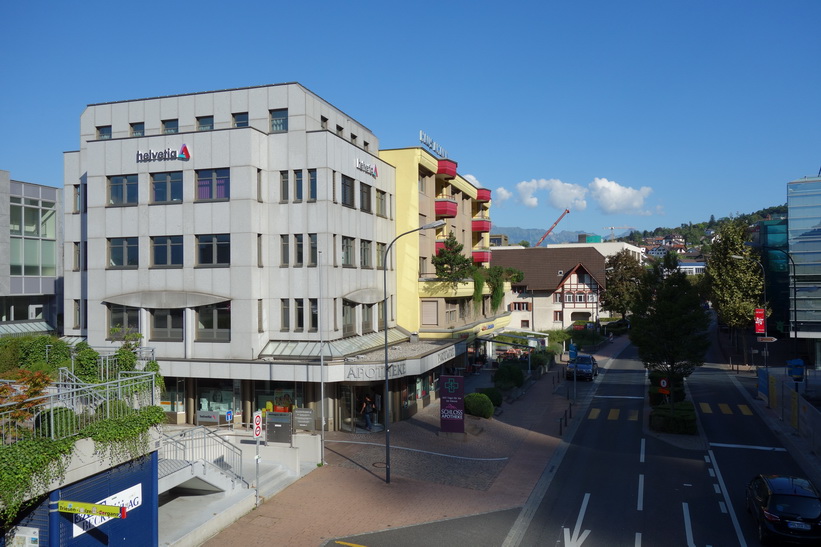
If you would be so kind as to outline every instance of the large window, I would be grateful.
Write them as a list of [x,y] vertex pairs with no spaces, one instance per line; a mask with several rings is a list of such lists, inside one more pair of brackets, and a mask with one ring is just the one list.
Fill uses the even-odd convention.
[[317,169],[308,169],[309,181],[309,192],[308,201],[315,201],[317,198]]
[[162,120],[162,132],[165,134],[174,134],[178,133],[179,129],[179,125],[177,119]]
[[280,266],[286,266],[290,264],[290,235],[280,235]]
[[9,230],[12,236],[9,242],[9,275],[44,276],[56,276],[57,248],[56,202],[12,196],[9,199]]
[[183,175],[181,170],[173,172],[155,173],[151,174],[152,194],[152,202],[157,203],[167,203],[182,202],[183,196]]
[[351,267],[355,266],[354,259],[354,242],[355,242],[354,238],[346,237],[342,237],[342,265],[345,266]]
[[114,329],[118,329],[122,335],[131,332],[139,332],[139,308],[111,304],[109,307],[109,320],[108,324],[109,330]]
[[294,237],[295,256],[294,265],[297,266],[302,266],[304,261],[304,250],[303,241],[304,237],[303,234],[295,234]]
[[197,131],[209,131],[214,129],[214,120],[213,116],[202,116],[197,118]]
[[199,341],[230,341],[231,329],[231,315],[230,302],[224,302],[219,304],[203,306],[196,309],[197,319],[197,326],[196,339]]
[[151,238],[152,250],[152,267],[183,267],[183,236],[156,236]]
[[279,330],[286,331],[290,330],[290,300],[286,298],[287,299],[281,299],[281,306],[280,322],[281,326]]
[[201,201],[218,200],[230,199],[230,170],[226,168],[222,169],[216,169],[200,170],[196,172],[197,182],[197,199]]
[[108,177],[108,204],[113,206],[130,205],[138,204],[138,178],[136,174],[131,175],[121,175]]
[[372,241],[362,240],[360,242],[360,267],[365,268],[371,268],[373,263],[372,260]]
[[309,243],[310,247],[309,254],[309,266],[316,266],[318,262],[318,243],[317,234],[309,234]]
[[342,318],[343,336],[351,336],[356,334],[355,322],[356,310],[356,304],[347,300],[343,300]]
[[272,133],[283,132],[288,131],[288,109],[278,109],[270,111],[270,125]]
[[376,215],[387,218],[387,193],[378,189],[376,192]]
[[354,179],[351,178],[344,175],[342,175],[342,204],[349,207],[355,207],[354,196]]
[[151,315],[151,329],[150,338],[154,340],[179,341],[183,341],[183,309],[155,309]]
[[197,236],[197,266],[225,266],[230,265],[230,234],[213,234],[209,235],[201,235]]
[[289,175],[288,171],[280,171],[280,202],[287,202],[289,198]]
[[244,112],[240,113],[234,113],[232,116],[233,122],[233,126],[238,128],[243,127],[248,127],[249,123],[248,112]]
[[364,183],[360,183],[360,208],[362,211],[370,213],[372,209],[371,208],[371,186]]
[[108,238],[109,268],[137,268],[139,264],[138,259],[138,237],[130,237],[126,238]]

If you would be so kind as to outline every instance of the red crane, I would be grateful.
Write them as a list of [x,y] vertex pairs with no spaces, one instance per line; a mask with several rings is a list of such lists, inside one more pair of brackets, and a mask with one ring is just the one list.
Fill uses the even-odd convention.
[[565,209],[563,213],[559,217],[548,230],[544,233],[536,244],[535,247],[541,246],[541,244],[557,225],[566,215],[570,213],[570,209]]

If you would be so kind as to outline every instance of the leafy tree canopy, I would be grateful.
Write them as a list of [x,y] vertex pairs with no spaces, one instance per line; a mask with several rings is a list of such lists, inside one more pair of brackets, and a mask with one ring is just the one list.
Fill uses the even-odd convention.
[[625,315],[637,297],[638,283],[645,270],[639,262],[629,251],[625,249],[614,255],[608,257],[606,261],[606,289],[603,293],[601,299],[603,309]]
[[437,277],[450,284],[455,290],[459,284],[472,277],[475,267],[471,258],[464,256],[462,253],[464,247],[456,238],[452,230],[444,242],[444,246],[432,259],[432,263],[435,269]]

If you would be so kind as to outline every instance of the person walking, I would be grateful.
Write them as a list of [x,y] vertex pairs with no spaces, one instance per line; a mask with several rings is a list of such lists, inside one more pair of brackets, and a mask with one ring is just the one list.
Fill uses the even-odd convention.
[[361,411],[364,417],[367,431],[371,431],[372,427],[372,414],[375,410],[373,400],[370,395],[366,395],[362,406]]

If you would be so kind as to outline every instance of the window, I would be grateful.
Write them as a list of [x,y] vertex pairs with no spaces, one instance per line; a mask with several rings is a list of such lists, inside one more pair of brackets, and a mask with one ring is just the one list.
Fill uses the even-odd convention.
[[362,240],[360,242],[360,266],[363,268],[372,268],[372,260],[371,256],[372,248],[372,241]]
[[303,240],[303,234],[294,234],[295,254],[295,258],[294,265],[301,267],[303,264],[304,257]]
[[563,312],[559,311],[554,311],[553,314],[553,320],[557,322],[559,322],[563,321]]
[[128,175],[112,176],[108,177],[108,205],[114,206],[131,205],[137,204],[138,200],[138,178],[136,174]]
[[342,236],[342,266],[353,267],[354,265],[354,238],[346,237]]
[[358,138],[355,134],[351,134],[350,137],[351,143],[355,145],[357,145],[357,142]]
[[289,194],[289,176],[288,171],[280,171],[280,202],[287,202]]
[[373,318],[374,304],[363,304],[362,309],[362,332],[367,333],[374,332],[373,325]]
[[371,213],[371,186],[364,183],[360,183],[360,209],[364,212]]
[[73,271],[80,271],[81,261],[81,244],[78,242],[73,242]]
[[521,326],[520,328],[524,329],[528,329],[530,328],[530,324],[529,320],[522,320],[521,322]]
[[351,178],[344,175],[342,175],[342,204],[349,207],[354,207],[354,179]]
[[290,247],[289,242],[289,235],[281,235],[280,252],[280,265],[285,266],[289,265],[290,261],[289,251]]
[[197,240],[197,266],[223,266],[230,265],[230,234],[213,234],[211,235],[202,235],[196,236]]
[[108,240],[109,252],[109,268],[134,268],[138,267],[138,237],[130,237],[128,238],[111,238]]
[[288,132],[288,109],[276,109],[270,111],[270,129],[272,133],[283,132]]
[[141,137],[145,135],[144,128],[144,122],[135,122],[130,124],[130,135],[133,137]]
[[318,238],[317,234],[309,234],[309,242],[310,248],[309,253],[309,266],[316,266],[318,262]]
[[81,301],[76,298],[73,302],[73,328],[77,329],[81,328],[82,321],[81,314]]
[[248,127],[249,123],[248,112],[243,112],[241,113],[236,113],[232,114],[233,127],[237,128],[244,127]]
[[230,341],[231,320],[230,307],[230,301],[217,304],[204,306],[196,309],[197,321],[197,327],[196,336],[198,341]]
[[281,330],[286,331],[290,330],[290,299],[281,299],[280,308],[281,306],[281,316],[280,320],[281,322]]
[[352,302],[347,300],[343,300],[342,313],[343,336],[351,336],[356,334],[355,325],[355,304]]
[[263,239],[262,234],[257,234],[257,267],[261,269],[264,265],[263,256]]
[[327,130],[328,126],[328,118],[321,116],[320,123],[321,121],[321,128]]
[[109,317],[108,330],[115,329],[119,329],[123,335],[127,332],[139,332],[139,308],[109,304]]
[[106,126],[99,126],[95,129],[97,129],[97,139],[102,140],[107,140],[112,138],[112,127],[109,125]]
[[304,303],[302,299],[295,299],[295,330],[300,331],[304,330]]
[[344,136],[344,130],[342,126],[337,125],[336,128],[336,132],[337,136],[342,137]]
[[385,305],[384,301],[380,301],[377,305],[377,310],[378,316],[377,321],[379,330],[385,330]]
[[564,294],[565,298],[564,299],[566,303],[572,303],[573,301],[573,294],[569,292]]
[[72,185],[72,212],[77,213],[81,212],[83,203],[82,200],[82,189],[80,185]]
[[162,120],[162,130],[163,134],[175,134],[179,132],[179,127],[177,119],[171,119],[167,120]]
[[183,236],[156,236],[151,238],[152,250],[152,267],[183,267]]
[[376,190],[376,215],[386,218],[388,217],[387,212],[387,193],[380,190]]
[[363,144],[363,146],[364,150],[369,151],[370,147],[370,145],[368,141],[364,141]]
[[317,169],[308,169],[309,179],[309,192],[308,201],[316,201],[317,197]]
[[385,255],[384,257],[386,245],[384,243],[376,242],[376,265],[377,269],[384,269],[385,265]]
[[596,293],[588,293],[587,296],[587,302],[593,303],[597,301],[597,297]]
[[178,203],[182,202],[183,196],[183,175],[182,171],[177,171],[173,172],[157,173],[151,174],[152,198],[152,203]]
[[257,168],[256,186],[257,202],[262,204],[263,200],[263,193],[262,174],[262,170]]
[[302,171],[300,170],[294,170],[294,201],[303,201],[303,194]]
[[230,198],[230,171],[227,167],[223,169],[213,169],[201,170],[196,172],[197,182],[197,200],[202,201],[221,200]]
[[257,314],[258,332],[262,333],[265,331],[264,326],[264,307],[262,299],[257,299]]
[[318,330],[318,320],[319,316],[318,311],[318,303],[317,299],[309,299],[309,319],[310,321],[309,326],[309,330],[314,331],[314,332]]
[[418,175],[418,189],[419,193],[424,194],[425,194],[426,190],[426,178],[424,173],[420,171]]
[[202,116],[196,118],[197,126],[197,131],[208,131],[213,130],[214,126],[214,120],[213,116]]
[[578,293],[574,296],[576,296],[576,302],[582,302],[582,303],[586,301],[585,294],[583,293]]
[[183,319],[184,309],[155,309],[151,314],[151,339],[155,340],[176,341],[183,341]]
[[445,299],[445,322],[450,325],[455,324],[457,320],[458,310],[458,302],[453,299]]
[[558,292],[555,292],[553,295],[553,302],[556,303],[561,303],[562,301],[562,293]]

